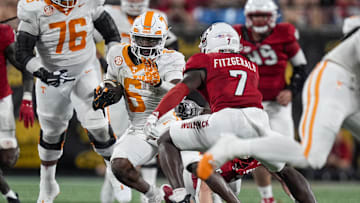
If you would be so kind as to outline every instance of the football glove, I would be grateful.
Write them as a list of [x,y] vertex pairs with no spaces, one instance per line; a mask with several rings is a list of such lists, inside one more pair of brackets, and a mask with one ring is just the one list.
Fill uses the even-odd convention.
[[94,110],[101,109],[103,109],[108,106],[118,102],[121,98],[123,93],[123,89],[122,85],[115,80],[106,80],[105,79],[104,84],[99,85],[95,90],[94,88],[94,96],[93,103],[92,105]]
[[34,122],[34,118],[33,105],[31,100],[29,100],[23,99],[21,104],[19,117],[19,121],[20,121],[24,120],[24,124],[25,128],[28,128],[30,126],[32,127]]
[[65,83],[70,81],[74,81],[76,79],[73,77],[69,77],[67,74],[67,70],[61,70],[53,72],[49,72],[45,69],[44,68],[40,68],[39,70],[34,72],[33,75],[38,78],[43,82],[50,86],[58,87],[60,84]]
[[185,99],[179,105],[175,107],[175,110],[176,116],[180,117],[183,120],[192,118],[201,114],[204,110],[204,108],[199,106],[197,103],[191,100]]
[[250,158],[246,159],[242,159],[234,158],[236,159],[232,160],[234,165],[233,166],[233,170],[234,168],[235,172],[242,176],[243,175],[250,173],[256,169],[257,167],[261,165],[256,159]]
[[143,62],[145,64],[145,68],[144,75],[134,75],[134,79],[136,79],[142,81],[151,85],[154,86],[158,85],[161,81],[159,71],[158,73],[158,68],[156,63],[155,60],[148,59],[144,59]]
[[157,129],[156,126],[159,119],[158,118],[158,114],[157,112],[153,112],[147,119],[147,120],[144,127],[144,132],[146,136],[146,140],[149,142],[155,143],[155,146],[158,138],[159,138],[160,134]]

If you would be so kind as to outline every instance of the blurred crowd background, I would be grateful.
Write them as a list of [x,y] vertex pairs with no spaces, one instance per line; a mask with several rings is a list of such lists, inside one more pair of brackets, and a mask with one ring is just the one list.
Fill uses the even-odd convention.
[[[295,25],[300,33],[300,43],[308,60],[308,70],[309,72],[325,53],[338,44],[342,36],[341,29],[344,18],[355,15],[360,15],[360,0],[275,0],[279,8],[279,22],[289,22]],[[167,14],[171,29],[178,37],[180,51],[187,57],[199,51],[197,46],[199,42],[199,37],[209,24],[216,22],[226,22],[232,24],[246,23],[243,8],[246,0],[150,0],[150,7],[161,10]],[[347,130],[341,130],[339,133],[326,167],[321,170],[301,170],[309,179],[334,180],[360,180],[360,142],[353,138]],[[87,137],[75,118],[71,122],[69,132],[65,146],[64,154],[59,165],[59,173],[69,171],[78,171],[82,174],[95,174],[94,169],[101,168],[102,160],[91,148]],[[20,158],[15,169],[10,173],[22,173],[32,171],[36,174],[40,163],[37,153],[37,145],[40,128],[37,121],[32,129],[25,129],[21,123],[17,121],[17,135],[21,150]],[[21,74],[9,65],[8,72],[8,77],[14,91],[15,115],[18,115],[18,110],[21,100]],[[16,16],[17,0],[0,0],[0,22]],[[301,99],[298,95],[293,103],[294,118],[295,126],[297,126],[301,112]],[[16,31],[19,20],[15,19],[8,22]],[[120,0],[106,0],[105,4],[120,5]],[[289,67],[287,78],[291,75],[291,67]]]

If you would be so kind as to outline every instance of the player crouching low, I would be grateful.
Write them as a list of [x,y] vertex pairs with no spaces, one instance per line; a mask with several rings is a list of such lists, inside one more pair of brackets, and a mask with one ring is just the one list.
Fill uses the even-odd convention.
[[[131,44],[122,43],[114,46],[110,49],[107,57],[107,61],[109,65],[104,87],[98,87],[95,92],[94,109],[103,108],[116,102],[123,96],[126,104],[131,124],[123,136],[117,142],[111,160],[112,171],[117,179],[127,186],[131,187],[144,194],[148,199],[149,203],[154,203],[161,202],[163,198],[162,192],[153,185],[151,185],[144,180],[136,169],[136,167],[145,164],[157,154],[157,149],[156,140],[148,139],[144,133],[143,129],[146,122],[146,118],[151,114],[162,98],[175,84],[182,79],[182,71],[185,64],[184,56],[180,52],[164,49],[165,42],[168,31],[166,20],[161,14],[153,11],[147,11],[135,19],[130,33],[131,37]],[[173,112],[169,112],[161,121],[158,130],[165,131],[169,126],[171,122],[178,119]],[[124,122],[119,119],[111,122]]]

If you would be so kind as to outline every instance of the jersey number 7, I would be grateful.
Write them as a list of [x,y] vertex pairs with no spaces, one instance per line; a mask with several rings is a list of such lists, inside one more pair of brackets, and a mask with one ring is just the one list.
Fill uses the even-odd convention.
[[[74,19],[69,21],[68,25],[69,29],[69,50],[74,51],[72,52],[77,51],[82,49],[85,48],[86,44],[86,40],[87,32],[85,31],[76,32],[75,27],[77,26],[75,25],[85,26],[87,21],[83,18],[77,18],[79,19]],[[58,22],[49,24],[49,28],[51,29],[60,28],[60,32],[58,45],[57,46],[56,51],[57,55],[62,53],[63,45],[65,41],[66,35],[67,25],[65,21],[60,21],[62,22]],[[75,42],[78,37],[81,37],[80,45],[79,43],[77,46]]]
[[243,94],[245,87],[247,79],[247,72],[242,70],[229,70],[230,76],[233,77],[238,78],[239,74],[241,76],[238,83],[235,93],[235,96],[239,96],[243,95]]

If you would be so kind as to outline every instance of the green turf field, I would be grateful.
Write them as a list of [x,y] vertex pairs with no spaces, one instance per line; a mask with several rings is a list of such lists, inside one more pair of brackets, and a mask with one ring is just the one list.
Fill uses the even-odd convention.
[[[103,180],[102,178],[98,177],[99,178],[91,177],[87,178],[83,177],[79,178],[75,177],[58,177],[58,181],[60,185],[61,191],[60,195],[57,198],[54,203],[91,203],[100,202],[99,199],[100,190]],[[312,186],[319,203],[360,203],[360,183],[330,182],[332,183],[314,182],[313,181]],[[39,177],[7,177],[8,182],[14,190],[20,194],[21,200],[22,203],[32,203],[36,202],[38,191]],[[248,180],[243,182],[240,198],[243,203],[259,203],[260,199],[256,187],[252,181]],[[286,195],[279,184],[275,183],[274,186],[274,195],[278,203],[283,203],[292,202]],[[132,203],[139,203],[139,193],[135,192],[133,194],[133,199]],[[4,200],[0,198],[0,202],[4,202]]]

